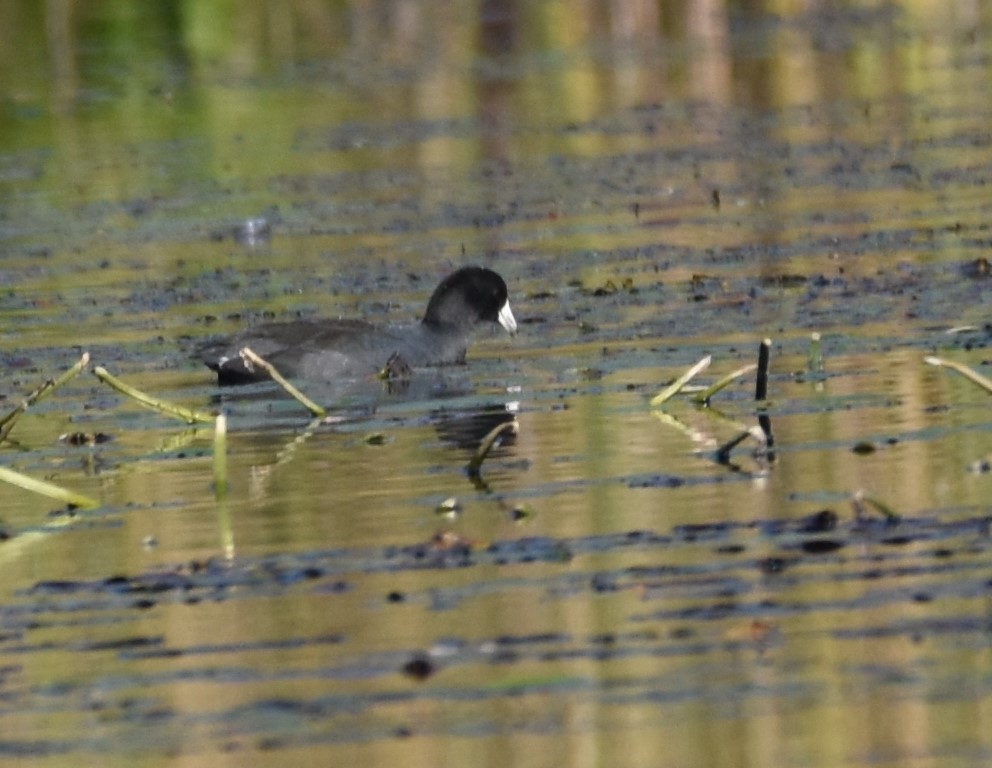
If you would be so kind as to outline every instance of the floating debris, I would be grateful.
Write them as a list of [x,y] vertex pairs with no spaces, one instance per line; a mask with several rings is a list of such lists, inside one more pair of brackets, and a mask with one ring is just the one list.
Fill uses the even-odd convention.
[[512,521],[516,523],[523,523],[531,521],[536,516],[536,512],[528,505],[524,504],[519,504],[513,506],[509,513]]
[[459,500],[455,497],[449,497],[438,504],[434,512],[440,516],[452,518],[459,516],[462,512],[462,506]]
[[852,494],[851,503],[857,521],[864,521],[867,517],[868,508],[873,509],[883,515],[886,523],[891,524],[897,524],[900,520],[900,516],[886,504],[875,497],[868,495],[864,491],[860,490]]
[[58,440],[72,446],[89,446],[98,445],[109,442],[113,439],[110,435],[102,432],[91,433],[77,432],[65,433],[59,436]]
[[403,664],[401,670],[406,676],[418,681],[423,681],[437,672],[437,665],[425,654],[418,654]]
[[256,246],[268,242],[271,237],[272,231],[272,226],[270,221],[264,217],[250,218],[234,226],[232,233],[235,240],[240,243],[251,246]]

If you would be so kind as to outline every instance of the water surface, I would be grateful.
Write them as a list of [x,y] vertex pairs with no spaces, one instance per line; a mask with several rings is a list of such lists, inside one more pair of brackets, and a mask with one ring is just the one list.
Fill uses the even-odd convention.
[[[83,353],[147,392],[229,416],[229,499],[214,500],[212,429],[187,427],[129,402],[86,373],[29,411],[0,450],[0,462],[99,499],[98,510],[70,512],[41,497],[4,485],[0,552],[0,755],[34,764],[185,765],[465,763],[658,765],[979,766],[992,756],[983,716],[989,702],[989,474],[968,469],[990,451],[987,393],[922,359],[934,352],[984,370],[987,365],[989,18],[919,3],[863,7],[621,3],[577,9],[564,3],[386,4],[373,9],[304,2],[223,10],[182,2],[128,11],[103,2],[70,8],[16,4],[4,12],[0,67],[0,389],[5,410]],[[464,368],[421,373],[405,394],[371,383],[342,402],[318,384],[308,389],[348,418],[320,424],[271,388],[241,398],[219,390],[190,354],[200,341],[266,320],[320,315],[415,320],[439,278],[463,263],[486,263],[506,276],[521,334],[482,333]],[[712,354],[707,383],[755,359],[761,339],[773,339],[767,414],[776,440],[772,456],[746,441],[723,461],[715,451],[757,420],[753,378],[730,385],[705,410],[682,397],[653,414],[649,398],[692,363]],[[509,418],[519,425],[471,479],[465,468],[485,431]],[[110,441],[73,447],[60,435],[104,433]],[[897,520],[854,500],[859,491],[897,513]],[[812,332],[822,334],[822,366],[809,362]],[[264,222],[260,237],[246,237],[245,222]]]

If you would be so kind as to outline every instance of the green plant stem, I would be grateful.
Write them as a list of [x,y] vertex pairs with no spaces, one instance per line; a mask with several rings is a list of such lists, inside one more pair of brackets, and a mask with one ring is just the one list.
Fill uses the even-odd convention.
[[757,364],[749,364],[738,369],[725,376],[709,387],[696,394],[693,400],[698,404],[703,405],[707,405],[713,396],[737,379],[749,373],[757,368]]
[[23,489],[55,499],[77,508],[93,509],[100,506],[99,502],[89,497],[71,491],[51,483],[33,478],[5,467],[0,467],[0,480],[10,483]]
[[227,461],[227,436],[226,417],[223,413],[216,417],[215,425],[213,466],[214,470],[214,486],[216,498],[220,500],[226,497],[228,490]]
[[712,356],[707,356],[698,362],[677,379],[670,385],[655,396],[650,402],[651,408],[656,408],[662,405],[681,391],[689,381],[709,366],[712,360]]
[[938,367],[946,367],[960,374],[988,392],[992,394],[992,381],[967,366],[957,362],[933,356],[929,356],[924,359],[926,363]]
[[104,367],[96,366],[93,371],[97,378],[125,396],[129,397],[144,406],[180,419],[189,424],[213,422],[214,416],[186,408],[147,394],[127,384],[110,374]]
[[250,348],[246,347],[240,350],[241,356],[246,359],[253,365],[257,365],[265,370],[271,378],[281,386],[295,399],[308,409],[313,416],[322,417],[327,413],[325,409],[308,398],[294,386],[270,363],[259,356]]
[[89,365],[89,354],[85,351],[79,361],[56,379],[50,379],[37,389],[28,395],[17,407],[0,419],[0,442],[5,440],[19,417],[30,407],[62,386],[76,376]]

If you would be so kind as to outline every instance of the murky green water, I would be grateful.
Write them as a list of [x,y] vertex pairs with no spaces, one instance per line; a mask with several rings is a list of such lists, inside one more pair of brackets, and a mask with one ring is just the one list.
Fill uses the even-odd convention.
[[[0,756],[36,765],[360,764],[978,766],[990,762],[990,475],[968,468],[991,451],[988,395],[962,378],[922,363],[932,352],[986,370],[991,146],[987,92],[992,24],[984,8],[914,3],[860,7],[729,4],[404,3],[372,7],[300,2],[233,8],[176,2],[144,7],[15,3],[0,12],[0,393],[4,412],[83,353],[145,391],[229,416],[229,499],[214,501],[212,428],[188,428],[126,400],[86,373],[29,411],[0,448],[0,463],[99,499],[99,509],[69,514],[56,503],[5,484],[0,491]],[[286,397],[222,394],[189,354],[199,341],[266,319],[318,315],[414,320],[440,275],[474,261],[506,276],[521,334],[482,334],[465,368],[420,375],[405,395],[371,385],[346,399],[348,420],[318,425]],[[770,458],[746,441],[722,462],[715,451],[757,420],[750,377],[730,386],[705,410],[680,397],[659,416],[647,404],[660,387],[708,354],[707,383],[755,359],[762,338],[773,339],[768,411],[776,443]],[[484,433],[511,416],[520,429],[487,458],[478,483],[464,469]],[[851,502],[858,490],[897,512],[896,521]],[[110,441],[80,448],[58,438],[76,432],[108,434]],[[822,333],[824,370],[810,369],[810,333]],[[269,234],[248,243],[238,227],[264,218]]]

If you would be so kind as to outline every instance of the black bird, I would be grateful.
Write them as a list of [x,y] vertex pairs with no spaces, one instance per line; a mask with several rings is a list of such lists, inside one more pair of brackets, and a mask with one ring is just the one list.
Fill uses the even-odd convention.
[[431,296],[421,323],[403,326],[378,326],[365,321],[344,319],[301,321],[262,325],[248,330],[232,338],[209,343],[198,351],[203,362],[217,373],[219,384],[241,384],[269,379],[265,371],[246,362],[239,353],[242,348],[249,347],[287,377],[327,382],[368,377],[381,371],[393,362],[412,367],[435,366],[463,362],[473,330],[482,322],[497,322],[512,335],[516,332],[517,325],[509,304],[506,283],[495,271],[479,267],[464,267],[443,279]]

